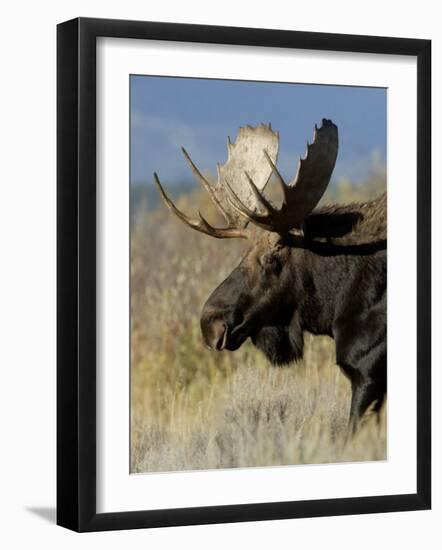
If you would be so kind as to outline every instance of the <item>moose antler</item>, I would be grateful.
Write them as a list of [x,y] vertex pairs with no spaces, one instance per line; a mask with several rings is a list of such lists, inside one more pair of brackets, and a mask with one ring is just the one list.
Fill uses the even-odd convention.
[[[236,142],[232,143],[228,139],[228,160],[223,166],[218,165],[218,180],[216,185],[211,185],[194,164],[183,147],[182,151],[196,178],[209,194],[215,205],[229,224],[224,228],[213,228],[199,212],[199,219],[193,219],[178,210],[166,194],[155,172],[155,181],[166,204],[177,217],[194,229],[217,238],[249,238],[247,223],[251,222],[268,231],[284,234],[294,228],[299,227],[318,203],[327,188],[336,160],[338,149],[338,130],[331,120],[323,119],[321,129],[315,127],[313,143],[308,143],[305,157],[299,160],[297,173],[294,179],[287,185],[276,167],[279,139],[278,134],[271,129],[270,124],[256,127],[247,126],[240,128]],[[280,209],[276,209],[263,195],[263,191],[272,173],[273,173],[283,192],[283,202]]]
[[329,183],[336,160],[338,149],[338,130],[331,120],[323,119],[321,128],[319,130],[315,124],[313,144],[307,143],[307,149],[304,158],[299,158],[297,174],[287,186],[272,159],[266,153],[266,158],[283,192],[283,202],[279,210],[272,206],[257,188],[252,178],[248,178],[249,187],[264,213],[260,213],[247,207],[232,187],[226,182],[230,195],[229,199],[232,205],[244,218],[269,231],[284,234],[296,227],[300,227],[302,223],[319,202]]
[[248,232],[235,227],[232,224],[225,228],[216,228],[209,224],[200,212],[198,211],[199,219],[194,219],[181,212],[173,203],[166,194],[159,180],[158,175],[154,173],[155,182],[159,188],[162,198],[167,206],[179,219],[192,228],[208,235],[218,238],[248,238]]
[[165,192],[156,173],[154,178],[163,199],[169,209],[181,220],[194,229],[217,238],[246,238],[250,235],[246,227],[249,221],[243,217],[231,203],[229,197],[229,191],[226,186],[227,180],[242,204],[252,211],[258,206],[258,202],[250,192],[247,182],[250,175],[255,178],[255,184],[260,191],[264,189],[272,173],[272,167],[268,164],[267,156],[275,163],[277,157],[279,141],[278,134],[272,130],[270,125],[262,124],[256,127],[246,126],[239,129],[236,142],[232,143],[229,138],[227,144],[228,158],[224,166],[217,165],[218,179],[216,184],[211,184],[201,173],[192,161],[186,150],[182,148],[184,156],[197,180],[208,193],[216,207],[226,220],[228,224],[226,228],[216,228],[210,225],[199,211],[199,219],[192,219],[177,209]]

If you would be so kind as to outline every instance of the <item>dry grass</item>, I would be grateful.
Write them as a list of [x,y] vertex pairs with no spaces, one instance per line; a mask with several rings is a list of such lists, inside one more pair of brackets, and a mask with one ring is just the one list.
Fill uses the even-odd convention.
[[[157,211],[140,210],[133,221],[131,249],[131,472],[168,471],[386,459],[386,417],[383,413],[380,424],[370,414],[355,439],[345,445],[350,393],[349,383],[335,364],[334,342],[328,338],[306,335],[306,353],[302,363],[286,368],[276,368],[268,365],[263,355],[248,343],[236,352],[213,353],[203,347],[199,330],[199,312],[206,298],[238,262],[246,245],[240,241],[218,241],[189,230],[159,207]],[[342,194],[353,199],[365,200],[382,189],[384,179],[380,178],[357,190],[338,189],[333,199],[344,200]],[[181,197],[179,205],[188,212],[203,202],[203,212],[215,216],[205,196],[199,195]]]

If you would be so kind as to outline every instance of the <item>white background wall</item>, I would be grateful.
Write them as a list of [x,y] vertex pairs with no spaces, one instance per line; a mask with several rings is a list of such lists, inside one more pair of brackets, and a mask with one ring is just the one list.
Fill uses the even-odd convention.
[[440,137],[442,82],[442,39],[440,35],[440,17],[436,1],[392,2],[373,0],[363,3],[345,0],[304,2],[274,0],[270,3],[230,0],[221,2],[164,0],[160,3],[70,0],[63,2],[20,2],[4,4],[2,12],[1,42],[2,66],[0,133],[2,155],[0,186],[0,351],[0,421],[0,541],[4,548],[44,547],[69,549],[81,544],[83,548],[95,548],[97,544],[112,548],[130,545],[142,545],[151,548],[239,548],[245,545],[257,548],[276,547],[361,549],[384,548],[440,548],[442,512],[440,463],[442,458],[440,415],[441,293],[437,285],[433,283],[434,339],[433,380],[434,510],[426,512],[298,520],[77,535],[55,526],[55,155],[56,57],[55,24],[79,16],[150,20],[425,38],[433,39],[433,182],[434,242],[433,247],[434,282],[441,279],[440,233],[441,178]]

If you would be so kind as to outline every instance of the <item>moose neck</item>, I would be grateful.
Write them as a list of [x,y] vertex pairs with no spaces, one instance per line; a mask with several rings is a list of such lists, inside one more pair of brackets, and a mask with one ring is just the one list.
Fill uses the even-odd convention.
[[[292,249],[293,283],[294,302],[295,306],[294,315],[294,326],[300,330],[306,330],[314,334],[333,335],[333,323],[336,316],[336,310],[342,299],[340,290],[346,285],[360,259],[357,255],[350,255],[334,253],[328,254],[326,248],[303,244],[303,247]],[[327,244],[329,253],[331,249]]]

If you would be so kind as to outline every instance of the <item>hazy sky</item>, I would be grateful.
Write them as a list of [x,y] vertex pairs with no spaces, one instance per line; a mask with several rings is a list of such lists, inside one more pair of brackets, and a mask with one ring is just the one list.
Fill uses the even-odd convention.
[[184,146],[201,171],[216,173],[216,162],[225,163],[227,153],[226,146],[227,135],[234,139],[240,126],[271,122],[273,128],[281,134],[278,165],[283,175],[289,180],[295,175],[298,157],[304,153],[307,139],[311,141],[315,123],[320,125],[322,118],[331,118],[339,128],[340,147],[333,180],[338,181],[342,176],[361,182],[368,174],[374,162],[386,163],[386,89],[372,88],[215,80],[165,77],[131,76],[131,183],[152,183],[152,173],[157,170],[163,183],[169,185],[192,181],[192,176],[179,147]]

